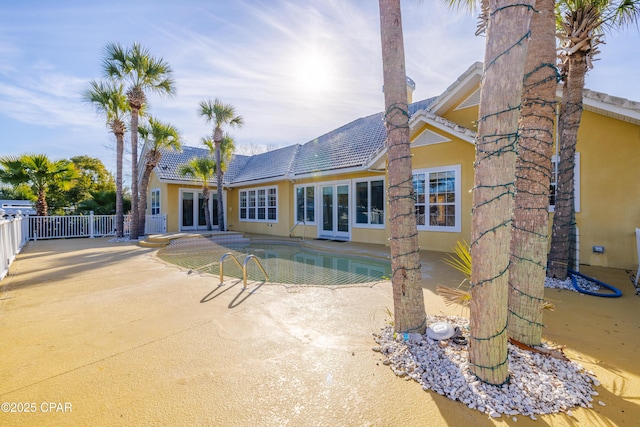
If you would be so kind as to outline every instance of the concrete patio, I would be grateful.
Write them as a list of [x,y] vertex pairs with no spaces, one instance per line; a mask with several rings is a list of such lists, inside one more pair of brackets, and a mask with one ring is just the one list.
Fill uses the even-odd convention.
[[[215,277],[190,273],[156,259],[155,250],[128,243],[111,243],[106,239],[78,239],[30,242],[11,267],[8,276],[0,282],[0,426],[69,425],[253,426],[352,426],[490,426],[494,425],[541,426],[614,426],[637,425],[640,412],[640,302],[625,270],[584,267],[583,272],[623,290],[623,298],[598,298],[569,291],[547,289],[545,296],[556,304],[556,311],[545,314],[545,339],[566,346],[565,354],[595,372],[602,384],[597,398],[607,405],[573,410],[573,417],[563,414],[539,417],[535,422],[525,417],[490,419],[482,414],[395,376],[372,348],[375,344],[372,337],[389,319],[386,311],[393,308],[390,283],[339,288],[250,284],[254,292],[242,291],[242,281],[230,279],[219,289]],[[437,284],[455,286],[462,278],[440,261],[443,254],[422,252],[426,310],[430,313],[468,315],[460,307],[446,306],[434,290]],[[347,243],[317,242],[334,251],[347,250],[384,256],[388,248]]]

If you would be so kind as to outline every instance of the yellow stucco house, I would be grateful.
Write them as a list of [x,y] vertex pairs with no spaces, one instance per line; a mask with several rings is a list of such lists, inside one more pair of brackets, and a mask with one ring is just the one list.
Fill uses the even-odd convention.
[[[382,112],[354,121],[306,143],[252,156],[235,156],[224,176],[223,196],[228,230],[279,236],[330,239],[382,244],[388,244],[389,230],[387,218],[385,132]],[[586,90],[576,158],[576,218],[578,230],[578,257],[579,263],[636,270],[637,262],[634,231],[640,224],[640,103]],[[462,239],[470,241],[475,127],[478,111],[482,63],[475,63],[439,96],[409,104],[414,184],[420,248],[448,252]],[[181,153],[165,151],[150,180],[147,214],[167,214],[167,232],[204,230],[201,184],[176,174],[177,166],[196,156],[207,155],[204,149],[185,147]],[[593,252],[594,245],[604,247],[604,253]],[[217,208],[211,201],[211,212]]]

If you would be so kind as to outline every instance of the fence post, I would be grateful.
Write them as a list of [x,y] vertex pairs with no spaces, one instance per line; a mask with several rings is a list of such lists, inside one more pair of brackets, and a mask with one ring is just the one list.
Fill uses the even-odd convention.
[[90,238],[94,238],[94,211],[90,211],[89,222],[89,230]]

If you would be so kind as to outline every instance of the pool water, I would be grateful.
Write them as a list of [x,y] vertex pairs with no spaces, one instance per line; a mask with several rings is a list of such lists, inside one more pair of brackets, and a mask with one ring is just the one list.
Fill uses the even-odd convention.
[[[206,239],[196,239],[190,238],[177,240],[158,252],[158,256],[168,262],[198,271],[219,275],[220,267],[220,259],[224,253],[232,252],[242,265],[247,255],[252,254],[256,256],[268,274],[270,283],[318,285],[340,285],[370,283],[389,279],[391,272],[390,261],[335,253],[322,252],[300,245],[265,242],[238,242],[218,244]],[[224,262],[224,277],[242,278],[242,270],[228,257]],[[264,281],[264,275],[255,262],[248,262],[247,269],[249,280]]]

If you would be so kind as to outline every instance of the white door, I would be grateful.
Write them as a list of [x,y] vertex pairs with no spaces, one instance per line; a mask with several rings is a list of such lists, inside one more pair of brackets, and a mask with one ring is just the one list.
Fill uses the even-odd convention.
[[324,238],[346,240],[350,239],[349,230],[350,232],[349,221],[349,184],[341,184],[323,185],[320,187],[321,199],[321,223],[319,229],[319,237]]
[[[206,230],[206,223],[204,197],[203,192],[199,190],[183,189],[180,193],[180,231],[201,230]],[[216,193],[210,191],[209,212],[212,217],[212,223],[214,230],[218,225],[217,211],[217,204]]]

